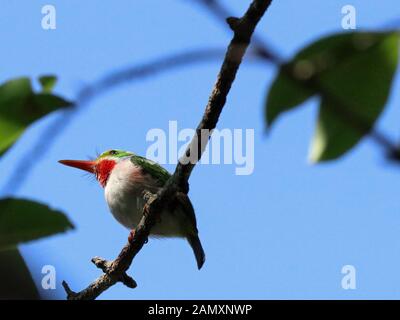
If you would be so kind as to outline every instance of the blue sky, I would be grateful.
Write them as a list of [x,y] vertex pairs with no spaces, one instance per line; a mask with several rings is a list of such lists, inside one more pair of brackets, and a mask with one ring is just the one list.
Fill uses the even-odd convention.
[[[386,162],[381,149],[368,139],[339,161],[321,165],[310,165],[307,161],[309,142],[313,132],[317,101],[313,100],[279,120],[269,135],[264,135],[263,106],[266,93],[276,71],[273,67],[258,63],[245,62],[241,67],[218,125],[219,128],[251,128],[255,130],[255,170],[251,176],[235,176],[234,165],[203,165],[196,167],[191,178],[190,196],[197,212],[200,234],[207,256],[204,268],[198,272],[190,248],[181,240],[150,240],[134,261],[129,273],[138,281],[138,288],[132,290],[118,284],[102,295],[102,299],[133,299],[230,298],[249,299],[400,298],[400,204],[398,200],[400,168]],[[75,231],[20,246],[36,281],[40,286],[42,266],[50,264],[57,269],[57,289],[47,294],[59,298],[65,297],[60,282],[65,279],[75,291],[81,289],[101,273],[89,262],[92,256],[115,258],[129,233],[112,218],[99,185],[79,172],[59,165],[56,160],[67,158],[85,158],[105,149],[118,148],[145,154],[149,144],[145,138],[149,128],[167,129],[169,120],[177,120],[179,129],[195,127],[202,114],[221,62],[217,61],[192,66],[123,86],[92,101],[63,132],[50,149],[38,162],[16,195],[44,202],[67,213],[76,227]],[[175,0],[138,2],[134,1],[50,1],[57,9],[57,30],[46,31],[41,28],[41,9],[45,1],[3,1],[0,16],[0,38],[3,44],[0,80],[26,75],[35,78],[42,74],[53,73],[59,76],[56,92],[73,100],[81,87],[116,69],[182,50],[209,47],[225,47],[230,39],[230,33],[192,1]],[[358,29],[380,28],[400,17],[400,8],[396,0],[370,1],[308,0],[299,5],[298,0],[275,1],[257,29],[257,33],[287,57],[314,39],[332,32],[341,31],[341,7],[351,3],[357,10]],[[52,115],[32,126],[0,163],[2,182],[7,181],[17,160],[36,142],[41,133],[56,115]],[[397,75],[387,109],[377,125],[394,138],[398,138],[400,110],[399,76]],[[357,290],[343,290],[341,268],[348,263],[356,268]],[[228,4],[236,14],[244,13],[249,1],[232,1]]]

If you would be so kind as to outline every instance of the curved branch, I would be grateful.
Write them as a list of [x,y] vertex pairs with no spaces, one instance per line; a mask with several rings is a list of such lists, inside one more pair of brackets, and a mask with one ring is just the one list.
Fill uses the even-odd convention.
[[[80,91],[78,96],[78,100],[81,104],[86,103],[91,99],[113,89],[119,85],[141,79],[185,66],[189,64],[194,64],[216,60],[223,57],[226,51],[224,48],[201,48],[187,51],[170,54],[150,61],[145,63],[123,68],[107,74],[94,83],[87,86]],[[251,56],[261,61],[265,61],[265,58],[255,49]]]
[[132,236],[115,260],[110,262],[102,262],[101,266],[107,264],[107,268],[102,268],[105,273],[95,280],[85,289],[77,293],[73,292],[64,281],[63,284],[69,299],[81,300],[88,299],[94,299],[110,287],[123,278],[136,255],[147,241],[149,233],[162,209],[173,199],[177,191],[188,192],[188,180],[196,163],[200,158],[206,145],[202,146],[202,130],[209,132],[214,129],[224,106],[230,89],[256,26],[273,0],[254,0],[242,18],[231,18],[227,21],[234,32],[234,36],[229,45],[215,84],[212,91],[203,116],[197,128],[196,133],[184,154],[193,160],[186,164],[179,162],[174,173],[161,190],[156,195],[146,194],[148,199],[143,211],[143,216]]

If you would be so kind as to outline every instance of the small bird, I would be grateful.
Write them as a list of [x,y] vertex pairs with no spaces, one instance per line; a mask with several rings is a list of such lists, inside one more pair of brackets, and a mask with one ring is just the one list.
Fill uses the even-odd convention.
[[[116,150],[108,150],[94,160],[59,160],[61,164],[81,169],[94,174],[105,192],[105,198],[112,214],[119,223],[132,230],[137,226],[142,217],[142,210],[146,202],[143,193],[147,191],[155,193],[162,188],[171,175],[168,171],[157,163],[128,151]],[[186,238],[194,253],[199,270],[205,262],[205,255],[198,234],[195,212],[189,197],[184,193],[178,192],[175,201],[160,214],[160,218],[151,230],[150,235],[156,237],[177,237]]]

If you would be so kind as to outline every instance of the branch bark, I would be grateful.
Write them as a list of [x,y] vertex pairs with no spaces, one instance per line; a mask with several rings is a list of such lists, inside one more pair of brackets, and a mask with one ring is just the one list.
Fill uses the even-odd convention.
[[[95,280],[85,289],[77,293],[72,291],[66,282],[62,283],[67,294],[67,298],[71,300],[87,300],[94,299],[117,282],[121,282],[130,287],[136,287],[135,281],[126,274],[134,258],[148,240],[149,233],[162,209],[173,199],[177,191],[188,192],[188,180],[193,169],[200,158],[206,146],[211,131],[215,128],[231,87],[250,41],[255,28],[261,18],[273,0],[253,0],[248,9],[242,18],[229,18],[228,22],[234,34],[226,53],[220,70],[210,96],[203,116],[197,128],[196,133],[186,151],[184,158],[192,160],[188,162],[179,161],[174,173],[161,190],[156,194],[146,194],[147,202],[143,210],[143,216],[136,229],[132,231],[128,242],[123,248],[117,258],[112,261],[107,261],[100,258],[95,258],[91,261],[105,273]],[[207,141],[202,136],[203,131],[207,131]]]

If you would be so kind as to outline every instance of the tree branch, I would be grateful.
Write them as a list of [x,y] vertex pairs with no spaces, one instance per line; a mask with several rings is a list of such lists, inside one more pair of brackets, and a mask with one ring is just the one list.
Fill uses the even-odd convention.
[[248,46],[252,35],[257,24],[273,0],[254,0],[242,18],[230,20],[230,25],[235,33],[228,47],[225,57],[202,118],[196,130],[196,134],[184,154],[193,160],[188,163],[179,162],[174,173],[161,190],[155,195],[146,194],[148,199],[143,211],[143,217],[128,242],[114,261],[108,262],[96,257],[97,265],[105,273],[91,283],[87,288],[77,293],[73,292],[65,282],[63,283],[68,299],[77,300],[94,299],[118,281],[124,282],[124,277],[134,258],[148,240],[149,233],[162,209],[173,200],[177,191],[188,192],[188,180],[196,163],[200,158],[206,144],[202,146],[202,129],[210,133],[215,128],[238,69]]

